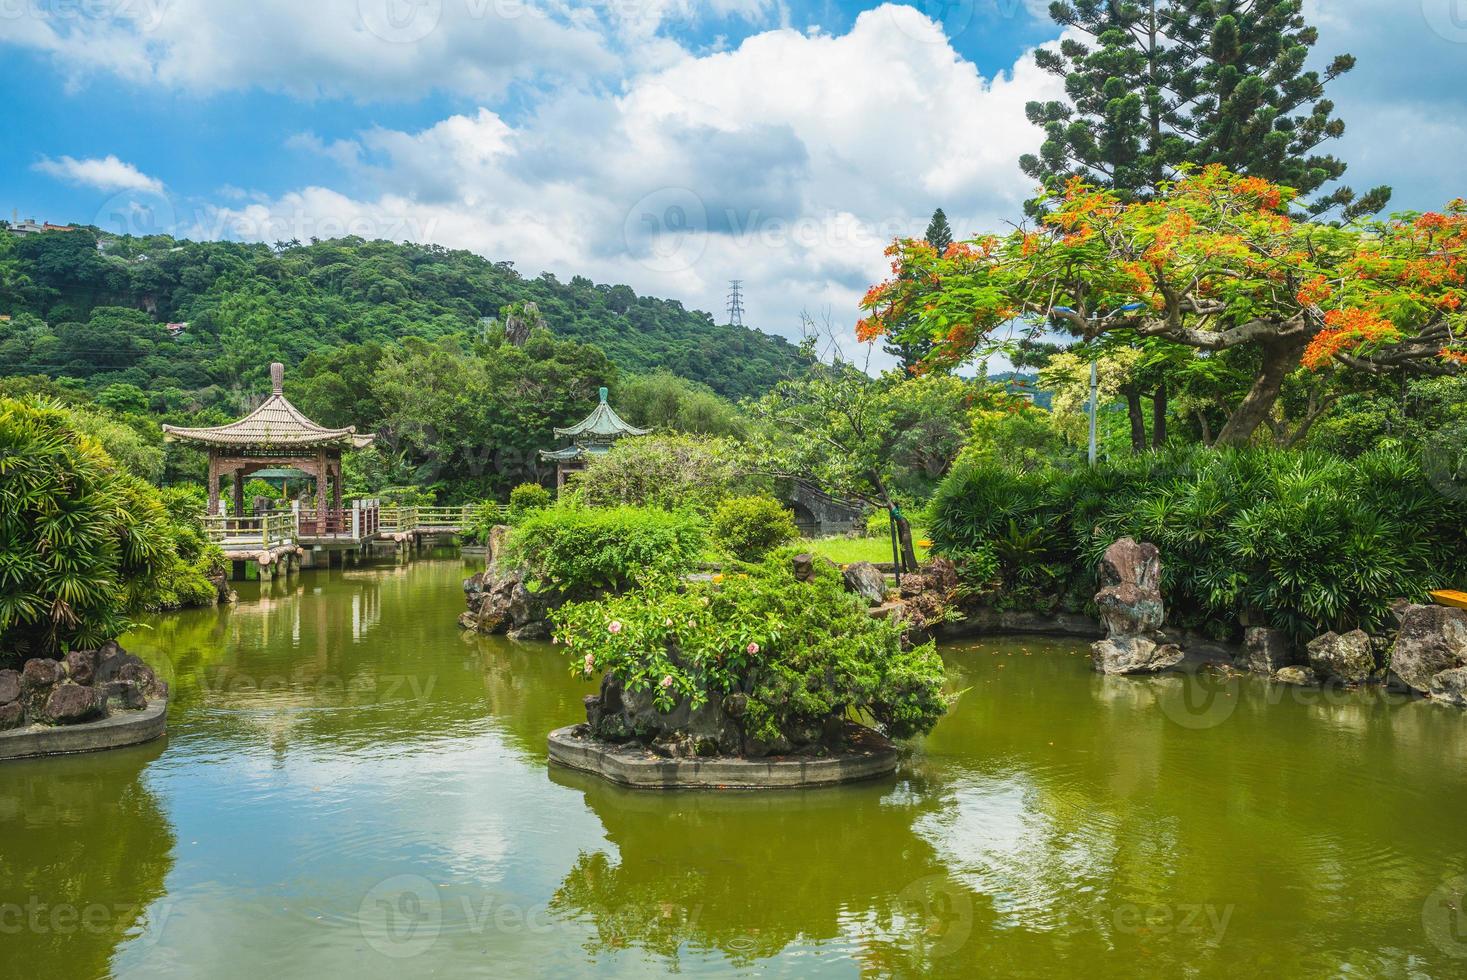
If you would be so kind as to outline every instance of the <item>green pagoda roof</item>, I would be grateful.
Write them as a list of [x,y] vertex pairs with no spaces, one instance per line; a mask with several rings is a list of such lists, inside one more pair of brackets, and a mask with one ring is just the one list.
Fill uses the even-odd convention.
[[584,420],[570,427],[553,429],[556,435],[578,440],[613,440],[622,436],[639,436],[649,434],[650,430],[638,428],[624,421],[608,404],[608,389],[602,386],[599,390],[599,404]]

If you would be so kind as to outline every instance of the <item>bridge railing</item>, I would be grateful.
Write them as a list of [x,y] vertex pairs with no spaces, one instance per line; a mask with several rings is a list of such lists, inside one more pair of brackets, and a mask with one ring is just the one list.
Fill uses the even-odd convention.
[[354,501],[350,507],[338,508],[329,508],[322,514],[314,509],[305,508],[299,511],[299,535],[306,537],[321,537],[338,536],[359,539],[376,535],[380,531],[381,509],[375,500],[362,501]]
[[475,507],[471,505],[432,507],[417,507],[417,527],[421,529],[450,528],[463,528],[472,516]]
[[233,548],[258,548],[267,550],[295,543],[299,532],[295,512],[283,511],[259,515],[245,516],[204,515],[203,520],[205,534],[215,543]]

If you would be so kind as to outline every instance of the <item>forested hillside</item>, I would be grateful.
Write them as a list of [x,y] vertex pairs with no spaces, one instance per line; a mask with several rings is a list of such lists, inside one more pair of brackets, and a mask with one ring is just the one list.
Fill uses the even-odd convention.
[[[311,354],[350,344],[387,343],[411,336],[432,340],[457,333],[471,338],[488,333],[507,306],[522,317],[524,303],[536,304],[541,324],[558,337],[596,345],[619,367],[634,374],[664,368],[734,399],[762,392],[799,363],[799,351],[785,340],[757,331],[717,324],[705,312],[689,310],[676,301],[637,296],[628,285],[601,285],[579,276],[564,284],[549,273],[526,279],[508,262],[494,263],[467,251],[348,238],[301,245],[179,241],[168,237],[104,238],[102,250],[92,230],[21,236],[0,233],[0,316],[0,372],[84,378],[92,389],[122,382],[152,391],[231,392],[259,389],[271,359],[295,365]],[[165,326],[170,323],[187,323],[174,337]]]

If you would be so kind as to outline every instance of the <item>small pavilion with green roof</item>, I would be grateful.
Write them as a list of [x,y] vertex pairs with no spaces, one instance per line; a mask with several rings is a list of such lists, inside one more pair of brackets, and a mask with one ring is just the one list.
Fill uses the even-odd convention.
[[648,435],[650,430],[639,428],[626,422],[608,404],[608,388],[602,386],[599,390],[599,404],[583,421],[569,427],[554,429],[556,437],[570,439],[570,445],[560,449],[540,451],[540,459],[556,463],[557,489],[563,487],[569,473],[583,470],[589,457],[606,453],[621,437]]

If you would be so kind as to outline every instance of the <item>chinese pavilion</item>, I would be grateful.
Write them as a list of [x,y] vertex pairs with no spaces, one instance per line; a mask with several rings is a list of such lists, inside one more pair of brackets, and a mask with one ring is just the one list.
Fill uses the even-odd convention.
[[570,427],[554,429],[556,436],[571,439],[571,445],[557,450],[541,450],[540,458],[556,463],[557,477],[557,488],[563,487],[568,474],[583,469],[589,457],[606,453],[617,440],[625,436],[641,436],[649,434],[649,430],[633,426],[623,420],[608,404],[608,389],[602,386],[599,390],[599,404],[584,420]]
[[368,447],[374,440],[374,435],[358,435],[354,427],[335,429],[320,426],[301,413],[283,394],[283,365],[275,362],[271,366],[272,393],[257,409],[237,421],[211,428],[192,428],[163,425],[166,439],[205,447],[208,454],[209,515],[222,513],[219,489],[220,477],[232,476],[234,512],[236,517],[244,514],[243,488],[245,479],[258,471],[287,466],[314,480],[318,528],[328,527],[328,514],[341,512],[341,459],[344,449]]

